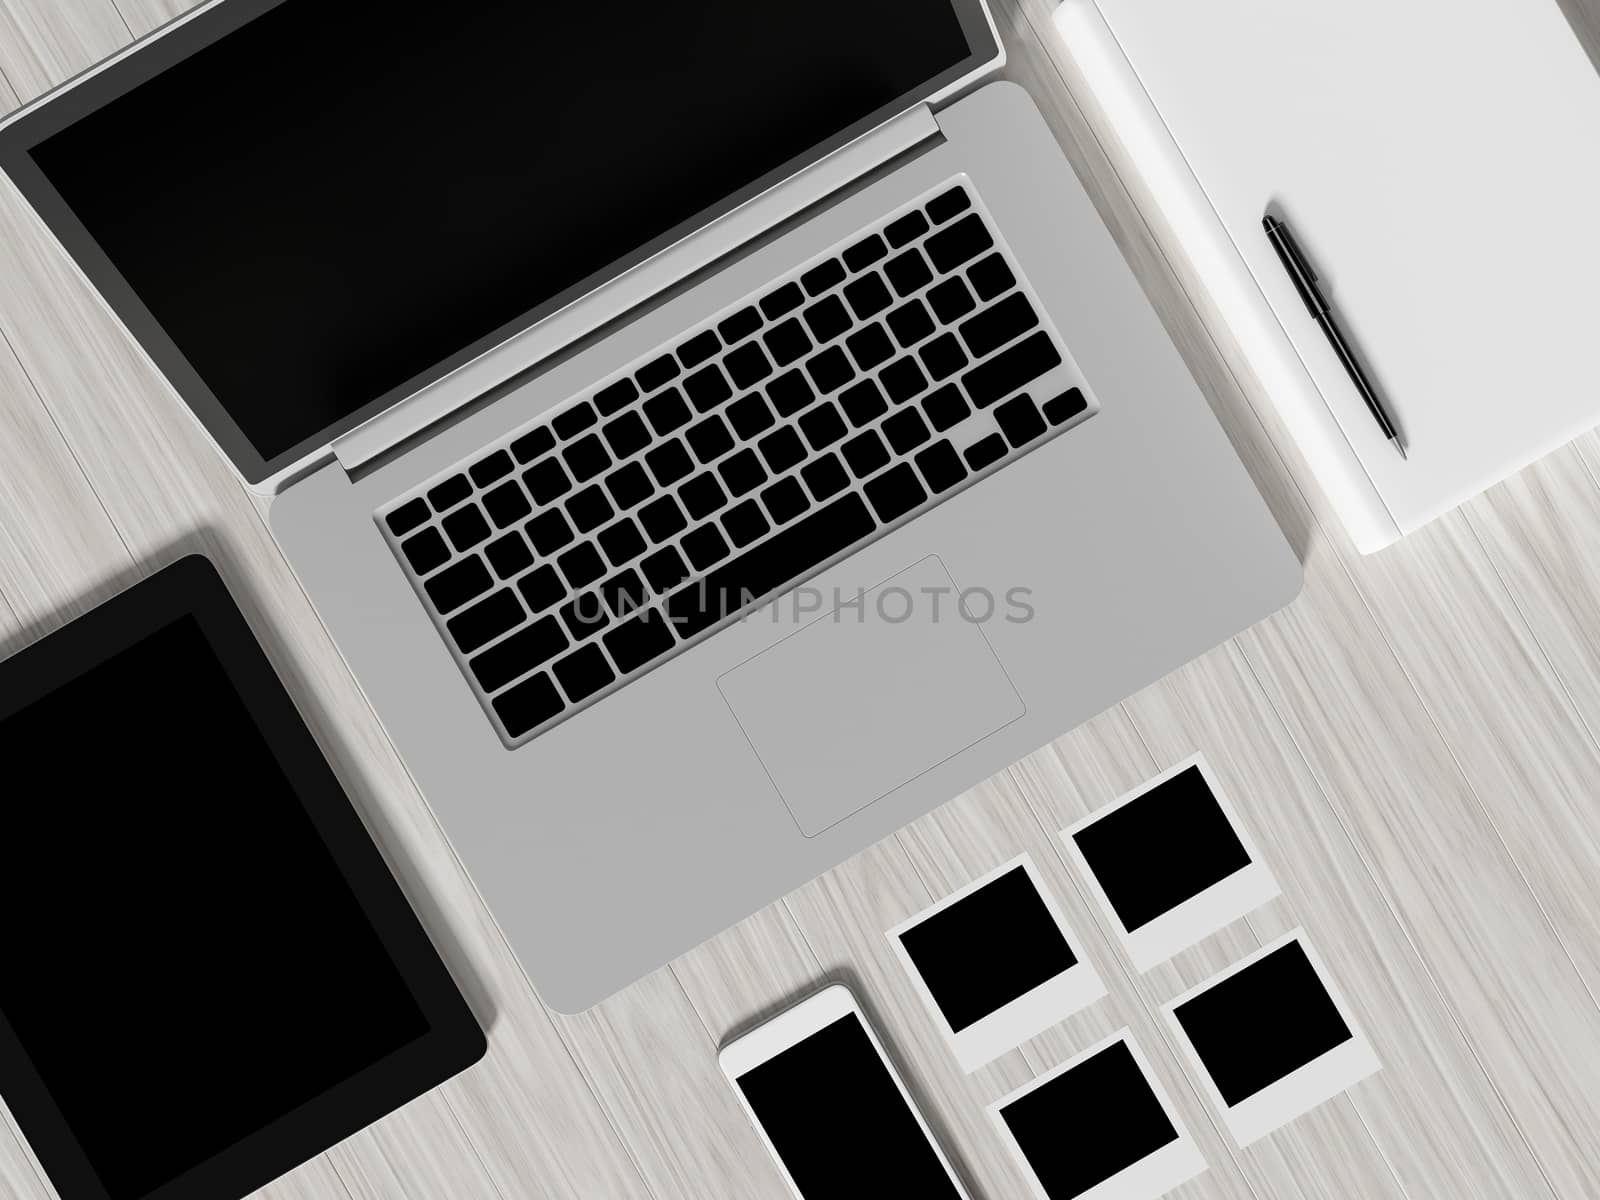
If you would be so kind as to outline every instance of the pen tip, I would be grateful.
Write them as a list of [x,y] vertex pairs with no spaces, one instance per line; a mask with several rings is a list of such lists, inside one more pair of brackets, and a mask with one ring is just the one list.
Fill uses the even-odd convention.
[[1408,456],[1403,445],[1397,437],[1393,443],[1402,460],[1408,460]]

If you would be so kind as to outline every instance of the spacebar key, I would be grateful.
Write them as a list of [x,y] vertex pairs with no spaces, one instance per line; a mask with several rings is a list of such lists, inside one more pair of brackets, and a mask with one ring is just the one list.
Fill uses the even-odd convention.
[[667,617],[682,640],[687,640],[758,599],[793,582],[872,532],[876,524],[860,495],[852,492],[781,530],[778,534],[677,591],[666,602]]

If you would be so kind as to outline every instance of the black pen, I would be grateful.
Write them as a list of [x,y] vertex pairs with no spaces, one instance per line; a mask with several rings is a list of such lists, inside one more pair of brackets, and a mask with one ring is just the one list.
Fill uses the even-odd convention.
[[1395,427],[1347,340],[1332,317],[1329,304],[1316,285],[1318,277],[1305,259],[1286,224],[1267,214],[1262,221],[1267,235],[1307,308],[1323,332],[1386,438],[1392,443],[1404,460],[1407,456]]

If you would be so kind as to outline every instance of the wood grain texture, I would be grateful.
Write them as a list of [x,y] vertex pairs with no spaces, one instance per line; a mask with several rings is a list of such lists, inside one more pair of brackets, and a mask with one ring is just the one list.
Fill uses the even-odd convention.
[[[1122,1025],[1131,1027],[1212,1167],[1174,1195],[1203,1198],[1600,1196],[1600,830],[1592,784],[1600,764],[1600,440],[1592,433],[1375,558],[1356,556],[1287,433],[1049,26],[1050,0],[997,0],[1010,77],[1028,87],[1306,567],[1306,592],[1286,609],[577,1018],[553,1014],[539,1000],[268,535],[258,501],[235,482],[170,392],[90,294],[7,183],[0,187],[0,654],[9,654],[181,553],[212,554],[479,1016],[489,1025],[490,1053],[478,1067],[288,1174],[261,1194],[280,1200],[782,1197],[783,1186],[716,1069],[718,1045],[824,981],[855,987],[976,1196],[1022,1197],[1022,1180],[991,1129],[983,1106]],[[1154,1007],[1297,924],[1307,927],[1386,1064],[1379,1075],[1245,1151],[1237,1148],[1188,1075]],[[1197,748],[1206,753],[1283,884],[1284,896],[1150,972],[1134,973],[1060,851],[1056,831]],[[961,1072],[890,952],[884,930],[1025,848],[1034,857],[1110,995],[970,1076]],[[0,0],[0,107],[29,100],[184,10],[184,0]],[[54,1195],[13,1121],[0,1107],[0,1197],[45,1200]],[[1600,0],[1560,0],[1593,54]]]

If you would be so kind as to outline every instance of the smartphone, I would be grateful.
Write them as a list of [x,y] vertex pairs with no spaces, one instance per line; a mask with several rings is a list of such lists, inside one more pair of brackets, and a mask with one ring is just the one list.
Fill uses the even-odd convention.
[[842,1195],[915,1196],[922,1200],[969,1200],[964,1190],[848,988],[836,984],[811,995],[723,1048],[719,1057],[722,1069],[798,1200],[835,1200]]

